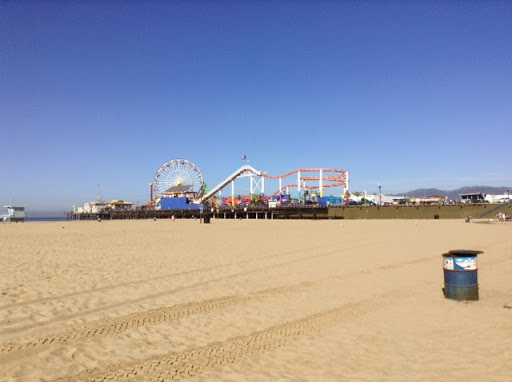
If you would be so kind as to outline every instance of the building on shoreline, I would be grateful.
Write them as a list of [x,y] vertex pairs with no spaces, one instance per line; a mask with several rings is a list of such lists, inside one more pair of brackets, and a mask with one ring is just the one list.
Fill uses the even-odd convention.
[[73,206],[73,213],[78,214],[98,214],[111,211],[119,212],[126,211],[131,211],[133,208],[133,203],[121,200],[115,200],[108,202],[99,200],[95,201],[89,202],[84,203],[83,207],[79,207]]
[[497,203],[505,203],[510,202],[510,194],[503,194],[499,195],[487,194],[479,192],[481,193],[475,193],[461,194],[461,203],[490,203],[492,204]]

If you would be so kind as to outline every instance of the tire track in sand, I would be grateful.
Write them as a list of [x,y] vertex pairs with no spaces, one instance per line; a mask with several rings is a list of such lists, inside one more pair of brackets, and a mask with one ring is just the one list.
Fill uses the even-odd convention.
[[[336,254],[340,252],[339,250],[331,250],[326,252],[310,255],[260,267],[241,272],[231,274],[220,277],[210,279],[194,284],[186,285],[142,296],[137,298],[100,306],[86,310],[57,316],[48,320],[35,322],[21,326],[16,327],[5,330],[0,330],[0,334],[11,333],[17,333],[37,327],[63,321],[69,320],[73,318],[82,316],[136,303],[150,299],[191,289],[206,286],[212,283],[223,282],[256,273],[271,270],[280,267]],[[347,249],[354,249],[363,246],[367,246],[369,244],[353,246]]]
[[265,259],[278,259],[290,255],[294,255],[303,252],[308,252],[313,250],[317,250],[321,248],[329,248],[333,246],[329,244],[330,245],[314,246],[305,248],[275,253],[254,259],[245,259],[240,261],[227,263],[179,272],[156,276],[140,280],[134,280],[106,286],[72,292],[55,296],[44,297],[26,301],[22,301],[3,305],[0,306],[1,310],[10,308],[43,303],[77,296],[92,293],[103,292],[122,287],[138,285],[166,279],[174,278],[180,276],[184,276],[197,273],[210,272],[225,268],[231,268],[235,266],[243,265],[253,263],[258,263]]
[[263,352],[276,350],[303,336],[314,335],[327,328],[356,318],[390,304],[398,300],[406,299],[414,294],[410,291],[393,291],[375,298],[321,312],[316,314],[268,328],[249,335],[179,353],[171,353],[158,356],[154,356],[140,362],[111,364],[103,368],[91,369],[74,376],[58,378],[54,381],[127,381],[131,380],[162,381],[177,380],[197,375],[226,364],[234,363]]
[[[296,259],[278,264],[274,264],[244,272],[226,276],[220,278],[207,280],[203,282],[196,284],[165,291],[133,300],[125,301],[107,306],[101,307],[87,311],[63,315],[46,322],[38,322],[21,327],[8,330],[5,332],[18,332],[48,323],[62,321],[86,314],[107,309],[125,305],[129,303],[135,303],[148,298],[157,297],[169,293],[175,293],[181,290],[193,288],[214,282],[223,281],[232,278],[274,268],[275,267],[298,262],[308,259],[317,258],[336,253],[336,251],[331,251],[322,253]],[[382,269],[386,270],[388,269],[399,268],[407,265],[425,262],[432,260],[432,256],[422,258],[413,260],[366,270],[361,273],[371,273],[377,270]],[[337,279],[346,279],[355,276],[355,274],[335,277]],[[300,285],[312,285],[318,283],[318,281],[309,281]],[[156,308],[155,311],[173,309],[173,307]],[[239,296],[229,296],[221,299],[230,299],[234,297],[242,298]],[[0,346],[0,353],[4,351],[7,346]],[[56,341],[54,338],[47,342],[52,343]],[[108,321],[112,322],[118,318]],[[251,295],[261,293],[256,292]],[[200,302],[192,304],[202,304]],[[286,287],[290,289],[295,287]],[[31,346],[38,346],[36,344]],[[153,311],[148,311],[148,313]],[[128,329],[132,327],[131,325]]]
[[79,327],[75,327],[59,332],[50,333],[40,337],[17,342],[8,343],[0,347],[0,353],[6,353],[26,349],[33,349],[54,344],[68,344],[90,338],[106,336],[123,332],[127,330],[174,320],[200,313],[205,313],[253,301],[267,298],[272,296],[296,291],[303,288],[311,287],[317,282],[305,282],[300,284],[278,288],[273,288],[255,292],[248,295],[235,295],[184,304],[180,304],[170,307],[164,307],[105,320],[98,321]]

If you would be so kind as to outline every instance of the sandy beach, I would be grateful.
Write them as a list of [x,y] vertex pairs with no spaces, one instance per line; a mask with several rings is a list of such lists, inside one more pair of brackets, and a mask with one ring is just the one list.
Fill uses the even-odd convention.
[[[136,220],[128,221],[108,221],[32,222],[0,225],[0,381],[172,381],[512,381],[512,310],[504,307],[512,302],[512,223],[465,222],[461,220],[331,220],[327,221],[213,220],[210,225],[191,220]],[[479,301],[459,302],[443,298],[443,279],[442,253],[455,249],[473,249],[485,252],[478,256]]]

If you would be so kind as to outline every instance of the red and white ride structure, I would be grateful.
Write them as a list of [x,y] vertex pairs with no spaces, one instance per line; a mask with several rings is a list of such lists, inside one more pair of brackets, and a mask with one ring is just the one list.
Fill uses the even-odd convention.
[[[222,198],[222,190],[231,183],[231,198],[233,206],[235,201],[235,179],[242,177],[250,177],[250,192],[251,196],[255,194],[265,195],[266,199],[270,199],[277,195],[281,195],[296,187],[299,195],[303,194],[305,190],[312,189],[318,190],[319,196],[323,197],[324,189],[337,187],[344,189],[344,194],[348,194],[349,186],[349,173],[347,170],[328,168],[309,168],[297,169],[281,175],[273,176],[252,167],[248,165],[244,165],[213,188],[206,194],[201,197],[201,202],[206,202],[218,192],[220,201]],[[265,179],[273,180],[277,180],[279,184],[278,189],[269,195],[265,194]]]

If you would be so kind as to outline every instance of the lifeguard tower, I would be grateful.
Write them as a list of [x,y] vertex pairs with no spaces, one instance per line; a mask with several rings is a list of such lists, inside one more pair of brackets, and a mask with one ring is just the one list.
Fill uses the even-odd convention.
[[20,222],[18,221],[24,222],[26,215],[24,206],[3,206],[8,209],[7,210],[7,214],[0,215],[1,220],[6,223],[7,222]]

